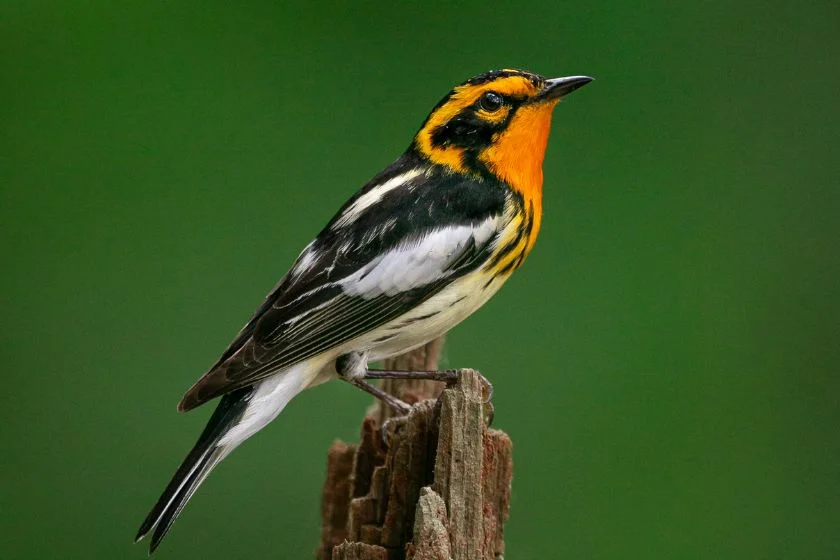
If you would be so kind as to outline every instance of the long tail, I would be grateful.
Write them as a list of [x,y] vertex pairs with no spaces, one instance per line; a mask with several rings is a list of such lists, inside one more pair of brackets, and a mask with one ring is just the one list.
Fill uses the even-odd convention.
[[241,421],[255,388],[247,387],[230,393],[224,396],[214,412],[195,445],[181,464],[161,496],[144,521],[138,531],[135,542],[139,541],[154,528],[149,550],[150,555],[156,549],[190,498],[212,470],[238,443],[226,443],[222,441],[225,435]]
[[293,397],[306,387],[320,370],[322,362],[305,361],[278,373],[252,386],[241,388],[224,395],[194,447],[183,461],[161,496],[140,527],[134,542],[139,541],[154,528],[150,548],[150,554],[156,549],[190,498],[216,465],[240,444],[272,421]]

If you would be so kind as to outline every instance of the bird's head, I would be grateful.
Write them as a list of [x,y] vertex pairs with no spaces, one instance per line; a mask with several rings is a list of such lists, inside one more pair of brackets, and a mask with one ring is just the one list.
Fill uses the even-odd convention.
[[561,98],[593,80],[588,76],[575,76],[551,79],[521,70],[498,70],[479,75],[454,88],[432,111],[415,137],[411,148],[431,162],[445,166],[454,172],[480,175],[488,172],[520,191],[528,191],[542,187],[542,165],[550,127],[553,109]]

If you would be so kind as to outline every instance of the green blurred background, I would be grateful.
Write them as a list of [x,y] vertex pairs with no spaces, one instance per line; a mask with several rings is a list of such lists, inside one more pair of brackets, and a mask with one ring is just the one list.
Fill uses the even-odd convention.
[[[840,558],[840,265],[839,3],[715,2],[466,3],[414,6],[243,2],[4,2],[0,11],[0,163],[2,250],[3,377],[0,468],[0,558],[143,558],[146,545],[131,546],[135,530],[204,424],[211,406],[182,416],[174,408],[183,391],[210,365],[302,248],[349,195],[403,150],[428,111],[455,83],[494,67],[521,67],[549,75],[590,74],[598,80],[559,106],[547,156],[544,230],[530,261],[486,307],[449,336],[447,364],[479,368],[496,383],[497,426],[510,432],[515,444],[515,475],[507,558]],[[195,497],[158,553],[163,558],[310,558],[319,536],[319,498],[327,449],[334,437],[354,441],[368,397],[337,382],[305,393],[270,427],[225,461]]]

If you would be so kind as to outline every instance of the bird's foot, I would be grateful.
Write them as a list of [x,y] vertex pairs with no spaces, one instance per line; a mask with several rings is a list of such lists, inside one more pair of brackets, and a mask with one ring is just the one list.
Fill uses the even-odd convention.
[[[340,375],[341,379],[372,395],[394,410],[397,416],[407,416],[412,406],[377,386],[367,382],[366,379],[428,380],[445,382],[449,387],[458,382],[460,370],[422,371],[408,371],[365,369],[361,376]],[[482,394],[484,398],[482,402],[485,406],[485,421],[487,426],[491,426],[494,416],[494,408],[491,401],[493,396],[494,390],[492,383],[480,373],[476,372],[483,386]],[[397,418],[392,418],[385,421],[380,429],[383,443],[387,446],[390,421]]]

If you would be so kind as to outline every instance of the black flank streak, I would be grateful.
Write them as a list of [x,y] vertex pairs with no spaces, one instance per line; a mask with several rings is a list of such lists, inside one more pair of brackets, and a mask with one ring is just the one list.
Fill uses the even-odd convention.
[[517,265],[517,261],[518,260],[514,259],[502,268],[498,273],[498,274],[502,275],[506,275],[516,268]]
[[400,326],[406,326],[414,323],[420,321],[431,318],[440,313],[439,311],[435,311],[430,313],[412,318],[403,322],[402,322]]
[[533,200],[529,200],[529,210],[526,215],[525,232],[525,237],[529,239],[533,229],[534,221],[534,211]]
[[391,340],[397,337],[399,335],[395,334],[389,334],[391,335],[386,335],[378,338],[373,341],[376,343],[383,343]]
[[524,229],[520,229],[514,239],[507,243],[496,255],[486,267],[491,269],[499,264],[508,254],[514,250],[521,240],[524,234]]

